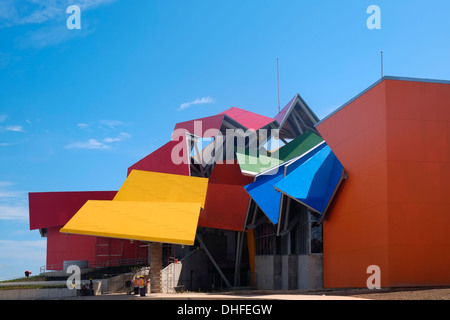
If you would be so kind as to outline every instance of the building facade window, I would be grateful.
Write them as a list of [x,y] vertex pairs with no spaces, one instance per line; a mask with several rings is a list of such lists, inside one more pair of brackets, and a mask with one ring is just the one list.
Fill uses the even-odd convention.
[[[255,228],[255,251],[256,255],[305,255],[313,253],[323,253],[322,225],[317,224],[318,219],[317,215],[309,210],[299,202],[290,200],[285,202],[284,210],[284,219],[282,219],[280,228],[272,223],[267,219],[262,223],[258,224]],[[259,209],[259,215],[264,215]],[[278,229],[281,230],[277,236]]]
[[255,243],[256,255],[275,255],[277,251],[276,248],[277,246],[276,226],[269,221],[265,221],[259,225],[255,228]]

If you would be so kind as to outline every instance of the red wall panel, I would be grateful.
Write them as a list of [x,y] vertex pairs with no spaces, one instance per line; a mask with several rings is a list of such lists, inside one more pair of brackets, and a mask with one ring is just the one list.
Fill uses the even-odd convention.
[[[175,140],[167,143],[161,147],[128,168],[127,175],[133,170],[151,171],[156,172],[172,174],[186,175],[190,175],[189,166],[189,161],[188,154],[179,153],[181,157],[186,160],[179,164],[175,164],[172,160],[171,155],[173,148],[177,147],[179,151],[177,145],[184,142]],[[188,152],[187,147],[181,150]]]
[[239,185],[243,186],[254,182],[254,177],[250,176],[243,175],[237,160],[234,160],[234,163],[228,163],[225,161],[220,163],[216,163],[213,169],[209,178],[209,182],[212,183]]
[[243,231],[249,200],[249,196],[243,186],[209,183],[207,193],[204,210],[201,212],[198,225],[204,227],[239,231]]
[[249,196],[243,186],[253,182],[254,178],[242,174],[237,161],[233,163],[216,163],[210,176],[205,204],[205,210],[201,212],[199,219],[199,226],[205,227],[239,231],[243,230],[249,202]]
[[29,207],[30,229],[31,230],[65,225],[80,208],[89,200],[112,200],[118,191],[92,191],[90,192],[55,192],[29,193]]
[[61,270],[64,261],[77,260],[86,260],[92,263],[95,259],[96,237],[71,234],[72,235],[66,235],[59,232],[61,227],[52,227],[47,230],[47,269],[52,270]]

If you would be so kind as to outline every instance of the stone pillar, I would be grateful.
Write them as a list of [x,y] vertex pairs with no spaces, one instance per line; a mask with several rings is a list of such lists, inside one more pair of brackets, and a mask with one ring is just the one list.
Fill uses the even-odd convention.
[[162,243],[152,242],[150,245],[150,273],[151,289],[151,293],[161,293],[162,291],[161,281],[162,259]]

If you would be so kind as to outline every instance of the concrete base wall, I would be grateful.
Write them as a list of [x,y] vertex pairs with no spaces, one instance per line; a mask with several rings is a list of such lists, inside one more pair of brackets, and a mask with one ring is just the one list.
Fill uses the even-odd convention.
[[50,289],[27,289],[19,290],[21,289],[13,290],[0,290],[0,300],[45,300],[58,299],[77,296],[77,290],[65,288],[52,288]]
[[255,256],[255,276],[257,289],[271,290],[318,289],[323,288],[323,254],[311,254],[307,255],[287,255],[265,256]]
[[178,263],[177,270],[177,278],[176,280],[177,286],[181,286],[188,290],[193,291],[197,291],[200,289],[204,291],[208,291],[211,290],[211,278],[212,276],[208,264],[209,260],[205,253],[201,250],[196,250],[186,258],[182,260]]
[[164,293],[174,293],[176,292],[175,287],[181,286],[180,285],[180,277],[182,269],[183,266],[181,262],[177,262],[179,263],[172,263],[170,264],[165,268],[161,271],[161,292]]
[[[60,299],[70,297],[75,297],[80,295],[80,290],[74,289],[65,288],[52,288],[30,289],[0,290],[0,300],[43,300]],[[103,282],[107,282],[109,280],[105,279],[106,280],[94,280],[94,295],[101,295],[103,291]],[[58,284],[66,284],[66,281],[51,281],[47,282],[38,282],[20,283],[14,283],[8,284],[13,285],[41,284],[45,285]],[[89,281],[82,281],[81,284],[85,284]],[[8,286],[7,282],[2,286]]]

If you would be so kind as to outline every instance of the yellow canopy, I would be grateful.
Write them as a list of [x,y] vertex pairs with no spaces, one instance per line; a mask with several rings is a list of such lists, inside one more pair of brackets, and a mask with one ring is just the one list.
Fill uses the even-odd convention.
[[172,202],[183,202],[200,203],[203,208],[204,206],[208,184],[208,178],[203,178],[179,175],[145,171],[133,170],[129,175],[124,183],[116,195],[113,201],[144,201],[163,202],[167,201]]
[[59,231],[63,233],[88,235],[115,238],[133,239],[135,240],[192,245],[194,242],[200,210],[200,203],[168,202],[147,202],[125,201],[95,201],[91,200],[86,203],[68,223]]
[[209,179],[195,177],[144,171],[133,170],[128,177],[112,201],[88,201],[59,232],[115,238],[121,238],[146,241],[192,245],[194,242],[200,211],[204,207]]

